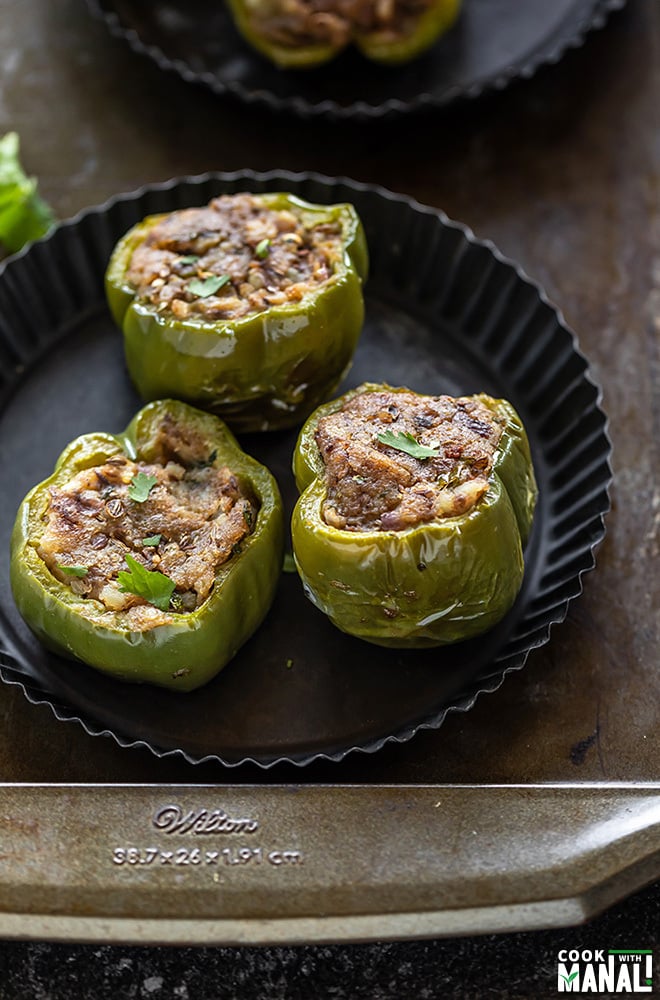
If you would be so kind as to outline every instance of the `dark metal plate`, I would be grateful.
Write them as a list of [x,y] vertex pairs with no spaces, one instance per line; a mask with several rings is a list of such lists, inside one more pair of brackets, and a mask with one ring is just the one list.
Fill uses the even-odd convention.
[[163,69],[176,72],[187,81],[204,84],[218,94],[230,94],[246,102],[300,115],[336,118],[380,118],[448,104],[462,97],[475,97],[487,90],[502,89],[515,78],[529,78],[542,65],[557,62],[568,48],[579,46],[589,31],[603,25],[610,11],[624,7],[623,0],[466,0],[458,24],[423,57],[408,65],[392,68],[377,66],[351,51],[325,66],[312,71],[285,71],[275,68],[241,39],[222,0],[167,0],[150,4],[137,0],[87,0],[91,9],[105,20],[113,34],[124,38],[134,50],[151,58]]
[[[495,691],[508,671],[522,667],[530,649],[547,641],[551,624],[565,618],[569,601],[581,592],[581,574],[593,566],[593,548],[603,535],[603,515],[608,506],[609,446],[599,395],[573,337],[542,293],[517,267],[438,212],[376,188],[309,175],[242,173],[170,182],[118,198],[71,221],[6,265],[0,276],[0,468],[13,470],[3,487],[4,501],[0,514],[0,674],[7,681],[20,683],[31,701],[50,703],[59,719],[78,719],[91,734],[110,733],[120,745],[145,744],[158,755],[181,754],[192,763],[210,759],[231,765],[250,760],[266,767],[285,759],[301,765],[321,757],[339,761],[352,749],[374,751],[390,740],[406,741],[421,727],[438,728],[449,710],[468,710],[480,692]],[[28,488],[49,474],[63,445],[83,432],[121,429],[140,405],[124,371],[121,338],[105,309],[101,279],[113,244],[128,227],[146,215],[206,201],[218,191],[289,189],[314,202],[353,201],[363,219],[372,253],[372,275],[367,288],[367,322],[347,387],[368,379],[406,385],[420,391],[457,394],[483,390],[512,400],[528,428],[541,493],[522,592],[513,610],[497,628],[480,639],[440,650],[394,651],[371,646],[338,632],[304,597],[297,576],[284,575],[274,607],[264,625],[216,680],[200,691],[185,695],[127,685],[47,653],[28,632],[15,610],[9,590],[7,548],[16,508]],[[289,467],[296,432],[244,438],[244,446],[273,469],[290,508],[295,495]]]

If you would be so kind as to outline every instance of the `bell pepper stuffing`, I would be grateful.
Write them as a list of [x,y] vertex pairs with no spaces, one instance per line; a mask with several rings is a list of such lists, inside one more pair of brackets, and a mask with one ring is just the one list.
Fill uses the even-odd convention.
[[[158,440],[161,462],[138,463],[125,456],[114,457],[103,464],[81,470],[67,482],[50,488],[43,532],[37,551],[56,577],[72,575],[61,568],[63,557],[88,568],[83,577],[77,572],[69,584],[78,595],[100,601],[107,609],[127,611],[127,622],[137,618],[142,628],[161,619],[141,607],[145,602],[166,613],[175,587],[180,595],[180,607],[189,611],[200,605],[210,593],[218,569],[248,532],[246,511],[253,521],[256,507],[243,492],[236,477],[228,466],[200,468],[166,456],[174,456],[171,421],[163,420]],[[151,539],[151,544],[145,547],[144,538]]]
[[483,395],[470,397],[428,396],[386,386],[366,385],[318,409],[301,431],[293,465],[301,495],[292,520],[294,557],[308,595],[339,627],[356,636],[385,645],[420,646],[455,642],[481,633],[501,619],[512,605],[522,582],[524,568],[522,548],[530,529],[537,494],[529,448],[521,421],[509,403]]
[[366,241],[358,218],[351,205],[314,206],[287,194],[242,194],[215,197],[208,205],[150,218],[135,226],[114,249],[106,277],[107,300],[118,324],[123,328],[127,367],[138,390],[147,400],[173,396],[220,414],[239,430],[273,429],[299,422],[334,388],[351,361],[363,322],[362,284],[367,270]]
[[277,487],[268,470],[243,453],[221,420],[174,401],[163,401],[144,407],[123,435],[87,435],[72,443],[63,453],[52,477],[29,493],[18,514],[12,538],[11,579],[17,606],[35,633],[51,648],[119,676],[189,690],[211,678],[228,660],[262,620],[272,600],[282,561],[282,510]]

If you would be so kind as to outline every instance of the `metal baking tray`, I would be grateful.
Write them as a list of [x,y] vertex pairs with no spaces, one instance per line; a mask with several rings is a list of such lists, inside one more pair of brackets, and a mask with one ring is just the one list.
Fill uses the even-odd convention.
[[[657,500],[631,505],[631,479],[652,483],[652,411],[643,404],[653,390],[654,368],[643,364],[645,348],[642,340],[630,346],[638,358],[639,386],[627,412],[617,411],[616,436],[622,448],[620,484],[595,572],[545,646],[532,650],[524,668],[510,675],[497,691],[478,698],[468,713],[449,714],[438,731],[421,731],[405,745],[390,744],[372,755],[353,753],[342,762],[318,761],[303,769],[277,763],[267,773],[247,764],[229,771],[212,762],[191,765],[184,758],[158,758],[141,747],[126,748],[57,720],[50,706],[29,704],[17,686],[0,686],[0,933],[3,937],[127,942],[218,943],[363,940],[448,935],[568,925],[585,919],[660,876],[660,750],[657,740],[657,673],[653,627],[657,610]],[[610,391],[624,373],[610,372]]]
[[2,855],[0,859],[0,934],[5,937],[114,942],[221,944],[375,940],[532,929],[578,923],[657,876],[660,862],[660,785],[587,784],[577,785],[270,785],[3,785],[0,789]]

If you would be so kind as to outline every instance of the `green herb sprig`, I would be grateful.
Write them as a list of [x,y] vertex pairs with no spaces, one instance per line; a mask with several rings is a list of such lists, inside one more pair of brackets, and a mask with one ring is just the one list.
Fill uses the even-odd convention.
[[217,459],[217,449],[214,449],[209,455],[206,459],[199,460],[193,463],[195,467],[200,469],[212,467]]
[[151,491],[158,481],[156,476],[148,475],[142,472],[138,472],[132,479],[128,491],[128,496],[136,502],[143,503],[147,500]]
[[89,571],[87,567],[75,565],[65,565],[57,564],[57,568],[66,575],[79,578],[85,577]]
[[55,219],[50,208],[37,192],[37,181],[25,174],[19,160],[19,138],[16,132],[9,132],[0,138],[0,241],[9,252],[16,252],[26,243],[45,234],[54,223]]
[[271,245],[271,241],[268,237],[260,241],[257,245],[255,249],[255,253],[256,257],[262,260],[266,259],[269,254]]
[[230,281],[230,276],[227,274],[219,276],[210,276],[202,279],[194,278],[187,283],[187,289],[194,295],[200,298],[205,298],[215,294]]
[[292,553],[288,552],[284,555],[283,566],[283,573],[297,573],[297,569],[295,561]]
[[377,436],[377,440],[381,443],[396,449],[418,459],[422,460],[430,458],[438,457],[440,453],[438,449],[429,447],[419,443],[414,436],[407,432],[398,432],[386,431],[381,433]]
[[140,597],[164,612],[168,610],[175,587],[174,581],[164,574],[158,571],[150,571],[130,555],[126,554],[125,559],[130,571],[121,570],[118,574],[119,590],[124,593],[130,593]]

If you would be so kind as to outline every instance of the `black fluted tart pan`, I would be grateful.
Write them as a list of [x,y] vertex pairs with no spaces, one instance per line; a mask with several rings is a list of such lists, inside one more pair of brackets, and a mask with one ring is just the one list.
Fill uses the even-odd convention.
[[[0,467],[5,471],[0,526],[0,675],[5,682],[20,685],[31,702],[49,704],[59,720],[79,723],[92,735],[111,735],[121,747],[148,746],[157,756],[178,755],[193,763],[211,760],[231,767],[249,761],[265,768],[283,760],[302,766],[319,759],[339,761],[352,751],[374,752],[388,743],[409,741],[419,729],[438,729],[448,712],[468,710],[479,696],[496,692],[509,672],[522,668],[531,650],[549,641],[552,626],[565,618],[569,604],[582,592],[582,575],[594,566],[594,548],[603,536],[610,478],[610,446],[599,392],[573,334],[540,288],[513,262],[438,211],[376,187],[309,174],[239,172],[176,180],[119,196],[72,219],[0,267]],[[120,431],[141,405],[124,369],[121,335],[110,318],[104,300],[103,275],[113,245],[132,224],[148,215],[206,203],[214,194],[243,191],[288,190],[312,202],[353,202],[363,220],[371,250],[371,274],[366,287],[366,323],[352,369],[341,391],[365,381],[405,385],[419,392],[457,395],[481,391],[511,400],[528,430],[540,493],[521,595],[503,622],[481,638],[443,648],[413,651],[378,648],[341,633],[305,598],[297,574],[284,573],[273,608],[262,626],[220,675],[206,687],[186,695],[121,682],[47,652],[28,631],[13,604],[8,577],[9,537],[18,505],[27,491],[49,474],[62,447],[77,436],[94,430]],[[296,430],[242,438],[243,446],[275,472],[289,513],[296,497],[289,464]]]

